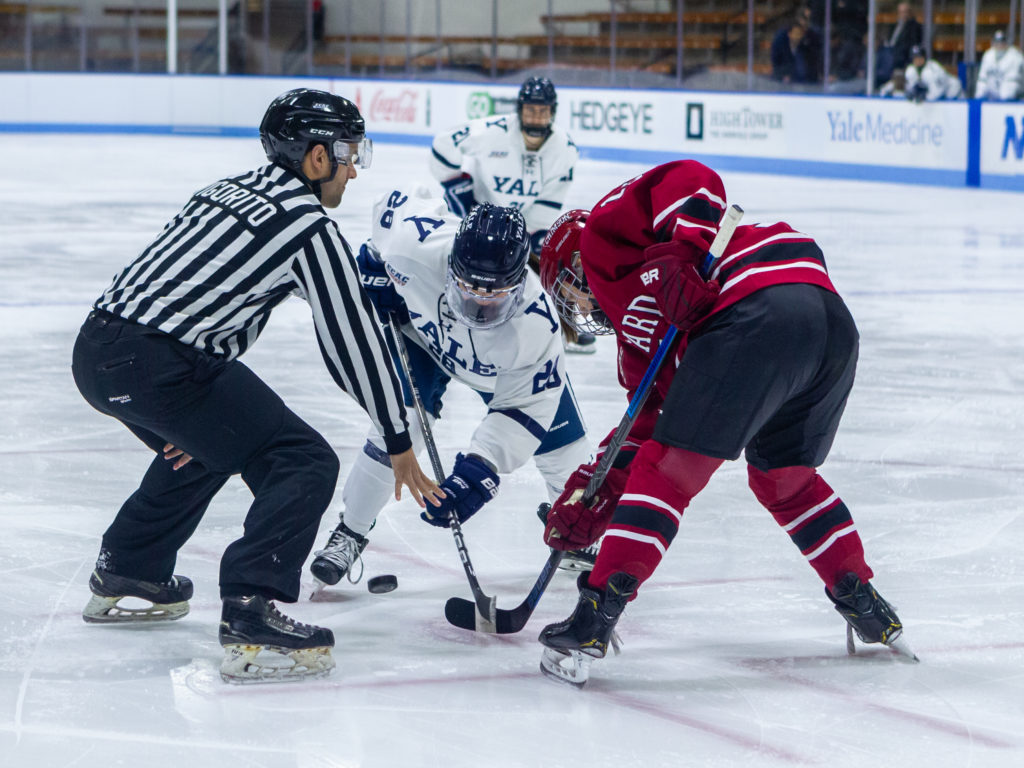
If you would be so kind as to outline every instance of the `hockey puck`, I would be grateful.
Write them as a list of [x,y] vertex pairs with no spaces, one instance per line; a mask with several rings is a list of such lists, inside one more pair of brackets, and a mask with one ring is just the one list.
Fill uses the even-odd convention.
[[367,587],[368,591],[375,594],[382,594],[390,592],[396,589],[398,585],[397,577],[390,574],[386,574],[373,577],[367,581]]

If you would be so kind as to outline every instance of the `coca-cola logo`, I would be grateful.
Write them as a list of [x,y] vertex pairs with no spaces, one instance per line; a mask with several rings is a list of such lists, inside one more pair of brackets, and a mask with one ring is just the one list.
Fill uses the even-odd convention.
[[370,120],[397,123],[416,123],[418,92],[406,89],[394,96],[383,91],[377,91],[372,98],[368,116]]

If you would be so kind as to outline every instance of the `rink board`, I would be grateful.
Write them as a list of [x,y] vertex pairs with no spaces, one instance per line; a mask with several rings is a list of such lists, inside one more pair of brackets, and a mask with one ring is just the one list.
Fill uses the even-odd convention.
[[[598,159],[654,163],[685,156],[728,170],[957,186],[972,185],[1024,190],[1024,106],[947,102],[915,104],[906,101],[850,97],[585,88],[560,87],[556,121],[569,132],[585,156]],[[426,145],[436,133],[472,118],[498,116],[514,109],[516,86],[361,79],[159,75],[0,73],[0,97],[5,105],[0,130],[32,132],[109,132],[253,136],[269,100],[287,89],[302,86],[334,91],[355,101],[366,118],[369,133],[378,141]]]

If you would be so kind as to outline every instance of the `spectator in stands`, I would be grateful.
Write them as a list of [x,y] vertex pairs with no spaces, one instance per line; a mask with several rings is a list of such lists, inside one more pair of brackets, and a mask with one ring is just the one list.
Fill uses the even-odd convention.
[[1024,95],[1024,58],[1018,48],[1008,44],[1004,32],[1000,30],[993,35],[991,47],[983,55],[980,66],[975,94],[976,98],[1001,101],[1018,100]]
[[812,78],[811,82],[818,82],[821,78],[823,67],[823,37],[821,27],[815,24],[813,20],[813,13],[810,5],[805,3],[798,9],[796,18],[798,23],[804,28],[804,34],[801,43],[811,70]]
[[814,69],[804,45],[805,29],[799,22],[795,21],[789,25],[779,30],[772,41],[771,52],[772,76],[774,80],[784,83],[810,83],[816,80]]
[[922,46],[914,46],[911,50],[911,62],[905,70],[906,88],[907,98],[915,102],[955,99],[961,95],[962,87],[959,79],[949,74],[940,63],[927,57]]
[[893,70],[891,78],[879,88],[878,95],[884,98],[906,98],[906,83],[905,70],[901,68],[897,68]]
[[897,7],[897,22],[890,34],[886,44],[893,52],[893,68],[905,68],[910,62],[911,51],[913,47],[922,43],[923,37],[922,25],[917,21],[909,2],[901,2]]
[[[832,70],[829,74],[829,79],[848,80],[854,79],[863,68],[865,52],[863,40],[868,28],[868,0],[831,0],[831,36]],[[824,29],[825,0],[809,0],[808,4],[811,10],[811,23]]]
[[913,46],[922,44],[923,32],[922,25],[916,20],[910,2],[901,2],[897,7],[897,21],[878,51],[876,62],[876,83],[883,83],[891,77],[895,69],[905,69],[910,62],[910,53]]

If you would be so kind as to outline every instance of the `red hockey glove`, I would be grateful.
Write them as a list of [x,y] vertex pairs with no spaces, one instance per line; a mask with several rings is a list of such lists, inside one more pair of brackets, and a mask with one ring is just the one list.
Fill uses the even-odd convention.
[[583,548],[595,542],[605,531],[626,485],[629,471],[613,468],[609,471],[589,507],[582,503],[582,495],[594,472],[597,464],[587,464],[579,467],[569,478],[562,493],[552,506],[547,518],[544,536],[546,543],[554,549],[569,551]]
[[696,259],[692,248],[678,242],[671,242],[654,244],[645,250],[645,256],[648,260],[644,266],[643,281],[648,285],[664,317],[681,331],[687,331],[707,316],[719,295],[720,287],[716,281],[705,281],[698,272]]

